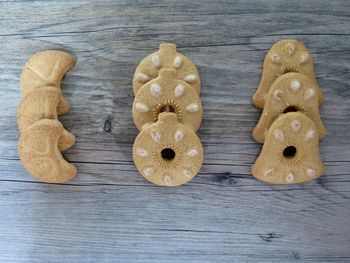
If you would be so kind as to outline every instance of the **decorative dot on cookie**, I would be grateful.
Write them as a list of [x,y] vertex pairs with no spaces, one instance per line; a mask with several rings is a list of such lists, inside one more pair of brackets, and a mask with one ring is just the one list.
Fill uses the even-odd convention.
[[19,141],[18,150],[21,161],[24,166],[32,176],[43,182],[52,183],[63,183],[73,178],[77,173],[75,166],[64,160],[58,148],[58,142],[63,133],[63,127],[60,121],[48,119],[41,119],[32,124],[26,129],[22,131]]
[[189,84],[177,78],[175,69],[161,69],[157,78],[147,83],[140,89],[136,95],[133,106],[132,113],[135,124],[140,131],[146,123],[151,123],[157,121],[158,115],[162,112],[174,112],[181,123],[195,131],[199,128],[202,117],[202,107],[201,100],[197,94]]
[[303,53],[300,55],[300,59],[299,60],[301,64],[304,64],[308,62],[310,58],[309,54],[306,52],[304,53]]
[[20,78],[20,84],[22,92],[25,95],[29,93],[35,89],[45,86],[53,86],[57,88],[59,92],[60,96],[60,101],[58,105],[57,111],[58,115],[64,114],[69,111],[70,106],[63,96],[60,87],[62,78],[75,64],[75,60],[73,56],[65,52],[56,50],[48,50],[36,54],[27,61],[22,71]]
[[299,80],[297,79],[295,79],[291,81],[290,87],[294,92],[298,92],[300,90],[301,86],[301,84]]
[[310,168],[306,168],[306,174],[310,177],[314,177],[316,175],[316,171],[314,169]]
[[277,64],[281,63],[281,59],[279,55],[277,54],[272,54],[271,56],[271,60],[272,62]]
[[152,96],[157,97],[159,97],[161,94],[161,87],[160,85],[156,83],[152,83],[150,89]]
[[286,177],[286,181],[289,183],[292,183],[293,182],[295,177],[293,173],[289,172],[291,173],[288,173]]
[[161,64],[161,61],[158,55],[153,55],[151,58],[152,64],[153,64],[155,68],[160,68]]
[[143,73],[137,73],[135,76],[135,77],[137,81],[137,82],[141,83],[145,83],[150,80],[149,76]]
[[300,130],[301,126],[301,125],[300,121],[296,120],[293,120],[291,123],[291,127],[294,132],[298,132]]
[[188,183],[199,171],[203,161],[203,151],[201,143],[199,139],[192,129],[185,126],[178,121],[176,114],[169,112],[164,112],[159,114],[158,121],[141,130],[135,141],[133,148],[133,154],[134,162],[139,172],[149,181],[157,185],[166,186],[177,186]]
[[[51,86],[48,86],[35,89],[24,97],[22,99],[19,105],[17,115],[17,121],[19,128],[21,132],[37,121],[41,119],[58,119],[57,110],[60,99],[60,94],[57,88]],[[58,147],[60,151],[64,151],[68,149],[73,146],[76,140],[74,135],[65,129],[63,130],[62,136],[59,138]]]
[[179,129],[175,131],[174,136],[175,141],[178,142],[182,141],[185,136],[185,134],[183,130],[181,129]]
[[285,50],[290,56],[294,54],[295,48],[294,44],[290,42],[288,42],[285,46]]
[[174,95],[176,98],[180,97],[184,94],[185,90],[185,89],[184,85],[180,84],[178,84],[177,86],[176,84],[174,91]]
[[[267,94],[264,108],[260,118],[256,126],[253,131],[253,138],[263,144],[266,132],[277,117],[288,112],[302,112],[315,122],[321,140],[325,136],[326,130],[320,117],[319,108],[319,101],[315,93],[313,93],[317,88],[314,82],[306,75],[299,73],[287,73],[276,79],[276,80]],[[292,130],[297,131],[300,125],[293,121],[292,126]]]
[[[291,39],[282,40],[274,44],[268,52],[265,58],[264,62],[262,75],[260,83],[253,97],[253,102],[256,107],[263,109],[266,102],[266,96],[274,82],[278,77],[289,72],[298,72],[308,76],[312,80],[320,105],[324,100],[324,95],[317,82],[311,57],[305,46],[299,41]],[[295,91],[299,90],[296,82],[292,87]]]
[[173,66],[177,69],[181,67],[182,63],[182,58],[180,56],[176,56],[173,61]]
[[311,129],[308,130],[305,135],[305,141],[307,141],[311,140],[315,138],[315,130],[311,128]]
[[274,168],[269,169],[265,170],[264,175],[265,177],[269,177],[274,175]]
[[[265,141],[261,151],[255,163],[252,167],[252,173],[254,177],[265,182],[273,184],[281,184],[302,183],[316,178],[322,175],[324,168],[319,153],[319,146],[318,133],[314,122],[305,114],[298,112],[290,112],[278,117],[272,124],[266,134]],[[309,138],[311,133],[313,139],[304,140]],[[283,141],[281,138],[280,134],[283,134]]]
[[148,155],[148,151],[145,149],[141,147],[137,147],[135,151],[138,156],[143,157],[147,157]]
[[134,94],[136,95],[143,85],[148,82],[158,77],[160,69],[167,68],[171,68],[176,69],[176,78],[183,80],[189,84],[199,96],[200,90],[201,85],[198,71],[196,67],[190,59],[176,51],[176,44],[166,43],[160,45],[160,47],[158,51],[148,56],[142,60],[136,69],[134,76],[133,82],[133,86]]
[[139,112],[144,113],[149,112],[149,108],[145,103],[139,102],[137,103],[135,103],[134,106],[135,110]]

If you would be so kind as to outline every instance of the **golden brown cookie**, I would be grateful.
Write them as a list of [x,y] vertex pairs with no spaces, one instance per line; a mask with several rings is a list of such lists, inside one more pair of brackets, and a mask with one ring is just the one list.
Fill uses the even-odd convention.
[[199,171],[203,161],[203,151],[201,143],[196,134],[189,128],[179,123],[175,113],[164,112],[160,114],[157,122],[143,129],[137,137],[133,147],[133,156],[135,165],[141,174],[149,181],[155,184],[163,186],[178,186],[189,182]]
[[19,156],[24,166],[32,176],[43,182],[52,183],[63,183],[73,178],[77,173],[75,166],[64,160],[58,148],[58,141],[63,133],[63,127],[60,121],[48,119],[41,119],[30,126],[22,132],[19,141]]
[[252,168],[252,173],[254,177],[265,182],[273,184],[283,184],[302,183],[320,177],[324,169],[319,153],[319,137],[317,129],[313,121],[304,114],[299,112],[290,112],[278,117],[272,125],[266,135],[265,142],[261,152]]
[[173,112],[177,115],[179,122],[195,131],[199,128],[202,116],[202,109],[201,100],[192,87],[185,82],[176,78],[176,69],[161,69],[157,78],[145,84],[138,92],[135,98],[133,106],[132,113],[135,124],[140,131],[143,126],[157,121],[159,113],[164,111]]
[[309,76],[314,82],[320,105],[323,102],[324,98],[323,92],[318,85],[314,71],[312,59],[308,51],[302,43],[296,40],[290,39],[286,40],[281,40],[273,45],[267,54],[264,61],[262,77],[258,88],[253,96],[253,102],[255,106],[262,109],[264,106],[267,94],[274,81],[281,75],[290,72],[298,72]]
[[186,81],[193,88],[198,96],[200,93],[200,81],[199,74],[196,67],[191,60],[176,51],[176,44],[165,43],[160,45],[160,50],[148,56],[142,60],[136,69],[134,76],[133,82],[133,86],[134,94],[136,95],[139,89],[145,84],[149,81],[158,77],[159,71],[162,68],[172,68],[176,69],[177,78]]
[[45,86],[54,86],[59,90],[60,94],[60,100],[57,111],[59,115],[63,114],[69,111],[69,104],[62,95],[60,86],[63,76],[73,67],[75,63],[75,59],[69,54],[65,52],[56,50],[49,50],[47,51],[39,52],[28,60],[23,69],[20,79],[20,84],[23,94],[25,95],[31,92],[35,89]]
[[[17,120],[19,128],[21,132],[27,128],[32,124],[37,121],[41,119],[57,119],[57,106],[60,100],[60,94],[57,88],[48,86],[45,87],[37,88],[23,98],[18,108],[17,116]],[[74,135],[65,129],[64,129],[62,135],[59,140],[58,146],[60,151],[64,151],[68,149],[73,146],[76,140]]]
[[287,73],[276,79],[269,91],[262,114],[256,126],[253,131],[253,135],[254,139],[262,143],[264,142],[265,135],[273,122],[279,116],[288,112],[293,112],[297,111],[305,114],[314,121],[321,139],[325,136],[326,132],[325,128],[320,117],[319,108],[319,102],[316,83],[306,75],[299,73]]

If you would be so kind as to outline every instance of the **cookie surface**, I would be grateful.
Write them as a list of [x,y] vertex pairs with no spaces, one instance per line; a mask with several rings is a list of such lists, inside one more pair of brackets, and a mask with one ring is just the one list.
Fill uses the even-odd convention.
[[285,184],[300,183],[315,179],[321,176],[324,169],[319,153],[319,137],[317,129],[313,121],[304,114],[299,112],[290,112],[278,117],[272,125],[266,135],[265,141],[261,152],[252,168],[252,173],[254,177],[265,182],[273,184]]
[[[22,98],[18,108],[17,117],[17,121],[19,128],[21,132],[37,121],[41,119],[57,119],[57,107],[60,100],[60,94],[57,88],[48,86],[45,87],[37,88]],[[59,140],[58,146],[60,151],[64,151],[68,149],[73,146],[76,140],[74,135],[68,131],[64,129],[62,135]]]
[[161,186],[178,186],[189,182],[199,171],[203,161],[203,151],[201,143],[196,134],[189,128],[179,123],[175,113],[164,112],[160,114],[157,122],[143,129],[136,138],[133,148],[133,156],[135,165],[139,171],[148,181]]
[[268,52],[264,60],[262,77],[259,85],[253,97],[253,102],[255,106],[262,109],[264,107],[266,96],[269,90],[276,78],[283,74],[290,72],[298,72],[309,76],[312,80],[317,88],[316,91],[317,92],[320,104],[323,102],[324,98],[323,92],[318,85],[314,71],[312,59],[306,47],[299,41],[291,39],[282,40],[274,44]]
[[265,135],[273,122],[277,118],[281,115],[290,112],[297,111],[306,114],[309,118],[315,122],[317,130],[318,130],[320,139],[324,138],[326,131],[320,116],[319,109],[319,102],[316,83],[306,75],[299,73],[286,73],[288,74],[281,75],[273,84],[268,93],[263,111],[257,124],[253,131],[253,136],[256,141],[263,143],[264,141]]
[[54,86],[59,90],[60,94],[60,100],[57,111],[59,115],[63,114],[69,111],[69,104],[62,95],[60,85],[61,85],[61,81],[66,72],[70,70],[74,66],[75,62],[74,57],[67,53],[62,51],[54,50],[49,50],[47,51],[39,52],[28,60],[25,65],[22,71],[20,79],[20,84],[22,92],[25,95],[29,93],[35,89],[45,86]]
[[62,183],[71,179],[78,173],[75,166],[65,161],[58,149],[58,141],[63,132],[63,126],[58,120],[41,119],[30,126],[22,132],[19,141],[18,152],[22,163],[29,173],[34,177],[41,181],[49,183]]
[[161,69],[157,78],[147,83],[138,91],[133,104],[132,113],[135,124],[140,131],[145,124],[149,124],[157,121],[159,113],[165,111],[175,112],[180,123],[181,123],[195,131],[199,128],[202,117],[202,107],[201,100],[197,94],[190,85],[183,81],[176,78],[176,69]]
[[176,44],[165,43],[160,45],[160,50],[148,56],[142,60],[136,69],[133,80],[133,86],[134,94],[136,95],[140,88],[149,81],[158,77],[159,70],[163,68],[172,68],[176,69],[177,78],[186,81],[193,88],[198,96],[200,93],[200,89],[201,85],[198,71],[196,67],[191,60],[176,51]]

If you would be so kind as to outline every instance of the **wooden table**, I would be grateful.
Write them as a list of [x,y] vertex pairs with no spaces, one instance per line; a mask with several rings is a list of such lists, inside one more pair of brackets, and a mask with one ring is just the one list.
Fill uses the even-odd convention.
[[[350,3],[346,1],[313,0],[309,1],[201,1],[0,1],[0,258],[0,262],[290,262],[350,262]],[[318,80],[326,95],[326,100],[321,109],[322,118],[327,128],[327,136],[321,143],[320,149],[326,173],[319,179],[300,185],[272,186],[252,178],[250,169],[262,147],[251,138],[251,132],[261,113],[251,103],[251,97],[260,80],[263,58],[273,43],[286,38],[296,38],[305,43],[313,57]],[[201,172],[187,185],[175,188],[158,187],[149,183],[137,172],[132,160],[132,144],[138,132],[131,119],[133,96],[131,84],[134,70],[142,58],[155,51],[162,42],[176,42],[179,51],[193,60],[201,73],[204,117],[198,134],[204,146],[205,158]],[[39,182],[29,176],[19,161],[17,150],[18,130],[16,120],[16,110],[21,97],[19,86],[19,75],[24,64],[29,57],[39,51],[56,48],[69,51],[77,57],[77,64],[66,76],[62,84],[63,95],[71,102],[71,112],[59,118],[76,136],[78,141],[74,147],[65,153],[65,157],[77,166],[79,173],[75,179],[65,184],[51,185]]]

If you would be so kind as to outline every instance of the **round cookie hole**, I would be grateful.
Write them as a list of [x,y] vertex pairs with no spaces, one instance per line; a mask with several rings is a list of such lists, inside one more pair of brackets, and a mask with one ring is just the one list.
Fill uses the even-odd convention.
[[175,113],[175,108],[171,105],[165,105],[161,107],[160,112],[160,113],[163,112],[170,112]]
[[288,107],[284,109],[283,114],[285,114],[291,112],[295,112],[300,111],[294,106],[288,106]]
[[295,146],[290,146],[286,147],[283,151],[283,156],[288,159],[290,159],[294,157],[295,157],[295,156],[297,152],[297,150]]
[[173,160],[175,158],[176,154],[174,150],[170,148],[164,148],[161,152],[161,156],[164,160],[169,161]]

